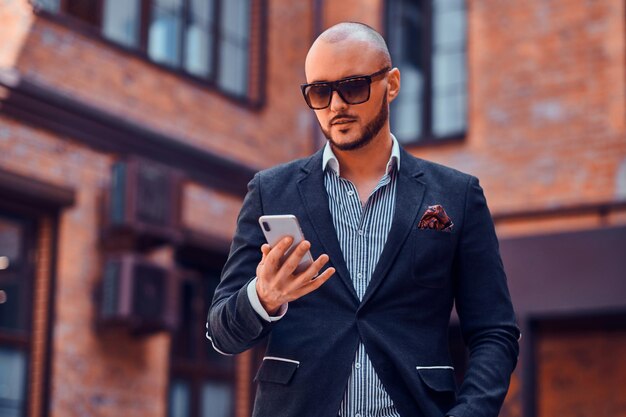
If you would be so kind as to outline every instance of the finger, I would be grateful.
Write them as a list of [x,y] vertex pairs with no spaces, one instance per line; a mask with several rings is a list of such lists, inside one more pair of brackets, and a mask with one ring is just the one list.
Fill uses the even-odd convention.
[[295,280],[298,287],[306,284],[317,275],[322,268],[329,260],[329,256],[325,254],[322,254],[305,270],[299,274]]
[[290,255],[285,261],[280,271],[286,275],[292,275],[295,270],[304,256],[311,247],[311,243],[305,240],[300,242]]
[[267,255],[268,255],[271,248],[270,248],[269,244],[263,244],[261,248],[262,258],[260,262],[260,264],[263,264],[266,259]]
[[314,279],[309,281],[307,284],[292,292],[293,300],[300,298],[316,290],[329,280],[334,275],[336,271],[334,267],[328,267],[324,272],[319,275]]
[[268,253],[266,260],[266,264],[270,264],[273,269],[277,270],[280,266],[280,261],[282,257],[291,245],[294,239],[290,236],[287,236],[279,241]]

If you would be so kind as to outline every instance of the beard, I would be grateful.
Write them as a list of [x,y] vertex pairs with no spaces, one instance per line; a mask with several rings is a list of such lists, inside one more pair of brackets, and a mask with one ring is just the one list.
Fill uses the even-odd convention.
[[329,142],[332,148],[342,151],[349,151],[362,148],[371,142],[384,126],[387,121],[389,112],[386,94],[384,94],[381,107],[376,117],[365,126],[360,137],[353,141],[346,143],[338,143],[333,139],[329,128],[329,130],[324,129],[320,123],[320,127],[324,135]]

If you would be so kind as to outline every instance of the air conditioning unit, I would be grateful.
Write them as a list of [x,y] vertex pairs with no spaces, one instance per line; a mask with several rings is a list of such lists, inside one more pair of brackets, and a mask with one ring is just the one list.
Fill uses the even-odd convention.
[[109,255],[105,260],[101,284],[99,290],[99,325],[106,327],[124,327],[136,334],[149,333],[165,330],[172,331],[176,329],[178,325],[180,286],[175,272],[142,258],[136,254]]
[[177,243],[183,238],[180,228],[180,216],[182,176],[178,171],[158,163],[137,158],[130,158],[115,163],[112,167],[110,187],[104,198],[102,240],[105,246],[117,248],[149,247],[165,243]]

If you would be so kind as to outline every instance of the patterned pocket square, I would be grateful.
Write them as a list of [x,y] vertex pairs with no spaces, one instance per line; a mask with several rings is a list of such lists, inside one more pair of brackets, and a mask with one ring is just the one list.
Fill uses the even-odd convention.
[[451,232],[453,225],[453,223],[441,205],[434,205],[428,207],[418,224],[418,228],[423,229],[433,229],[447,232]]

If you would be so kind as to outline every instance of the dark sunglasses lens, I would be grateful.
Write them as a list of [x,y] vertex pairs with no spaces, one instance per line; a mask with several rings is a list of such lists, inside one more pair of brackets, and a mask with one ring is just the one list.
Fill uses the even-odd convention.
[[346,81],[339,84],[338,89],[343,99],[349,104],[357,104],[365,102],[369,99],[370,89],[369,90],[370,84],[367,79],[363,78],[364,79],[355,79]]
[[325,108],[329,105],[331,94],[332,92],[330,86],[322,84],[318,85],[314,85],[308,86],[305,90],[305,95],[307,99],[309,106],[315,109]]

